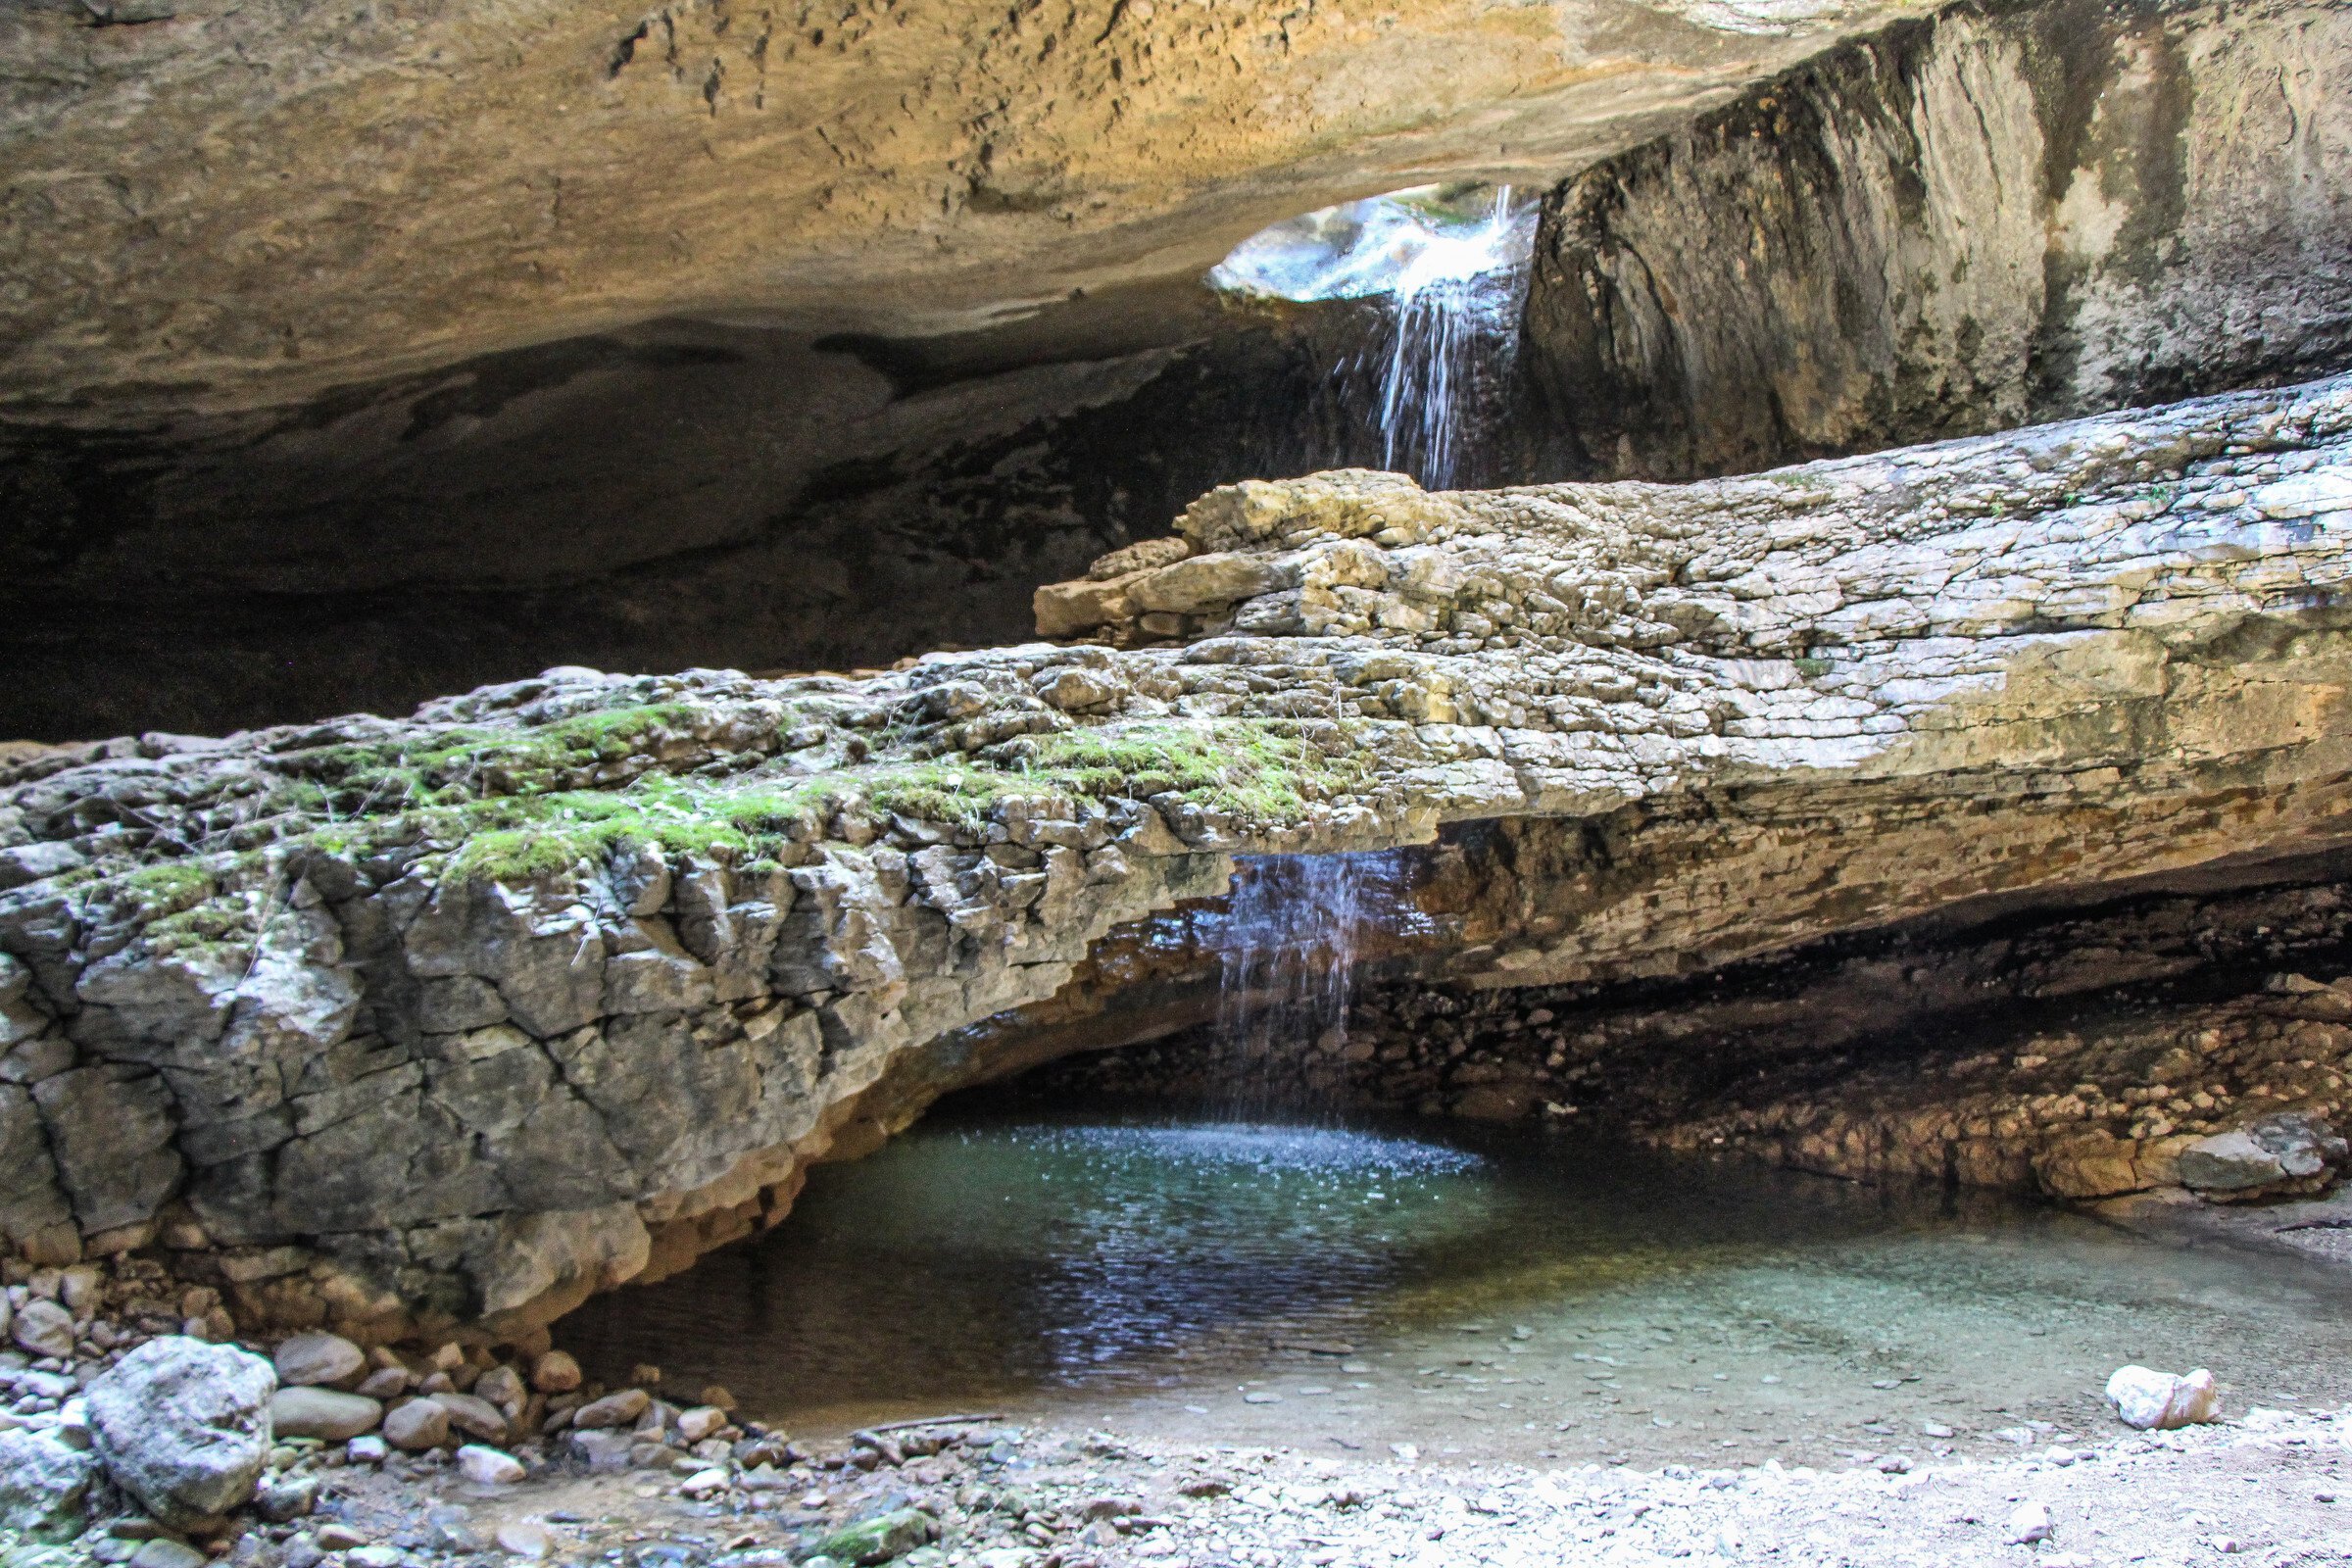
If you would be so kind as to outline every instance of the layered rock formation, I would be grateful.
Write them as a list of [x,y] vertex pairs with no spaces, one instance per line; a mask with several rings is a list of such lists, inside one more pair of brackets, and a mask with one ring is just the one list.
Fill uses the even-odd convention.
[[1446,824],[1509,820],[1510,874],[1472,896],[1430,968],[1480,984],[1555,984],[1692,970],[1993,896],[2032,900],[2132,874],[2328,849],[2347,838],[2346,627],[2334,602],[2352,566],[2352,380],[1683,487],[1607,483],[1430,496],[1399,478],[1351,471],[1212,491],[1185,514],[1182,544],[1136,548],[1039,597],[1042,611],[1094,641],[932,657],[879,678],[614,677],[571,669],[429,705],[408,721],[364,717],[204,740],[157,734],[20,760],[0,797],[0,1221],[18,1251],[48,1259],[147,1248],[228,1291],[243,1321],[327,1322],[372,1338],[467,1322],[483,1335],[523,1335],[594,1289],[668,1267],[782,1213],[808,1161],[882,1137],[941,1090],[1107,1038],[1073,1026],[1130,978],[1117,960],[1164,910],[1220,893],[1237,854],[1427,845]]
[[1529,311],[1530,363],[1575,450],[1554,458],[1627,477],[1711,473],[1977,431],[2341,368],[2352,346],[2352,185],[2344,178],[2352,142],[2352,21],[2330,6],[2103,6],[1955,7],[1831,52],[1677,131],[1565,181],[1547,212]]

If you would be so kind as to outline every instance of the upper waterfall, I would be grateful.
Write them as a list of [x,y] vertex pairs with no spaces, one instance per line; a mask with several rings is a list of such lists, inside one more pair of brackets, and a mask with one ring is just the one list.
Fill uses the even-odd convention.
[[1436,490],[1460,482],[1479,437],[1493,428],[1504,398],[1520,328],[1538,215],[1536,203],[1515,200],[1510,185],[1424,186],[1325,209],[1275,224],[1245,241],[1207,275],[1212,286],[1229,293],[1305,302],[1351,299],[1374,303],[1382,313],[1380,336],[1336,368],[1343,380],[1365,382],[1366,402],[1381,436],[1383,466]]

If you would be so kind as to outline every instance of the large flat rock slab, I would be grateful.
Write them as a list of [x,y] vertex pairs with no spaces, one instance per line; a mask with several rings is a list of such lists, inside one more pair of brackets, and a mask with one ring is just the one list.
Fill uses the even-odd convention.
[[810,1159],[851,1152],[1020,1053],[1023,1009],[1122,983],[1112,935],[1225,887],[1234,855],[1426,845],[1448,822],[1546,823],[1450,972],[1511,986],[1674,972],[1989,898],[2057,899],[2130,875],[2326,848],[2345,841],[2352,642],[2339,599],[2352,564],[2352,382],[2342,379],[1688,486],[1601,484],[1430,495],[1398,477],[1351,471],[1212,491],[1185,514],[1183,556],[1120,557],[1042,598],[1093,640],[934,656],[882,677],[613,676],[573,669],[432,703],[406,720],[361,716],[214,739],[152,735],[17,760],[0,787],[0,1224],[16,1250],[50,1258],[153,1245],[229,1287],[244,1316],[383,1335],[461,1323],[521,1334],[596,1290],[674,1265],[780,1215]]

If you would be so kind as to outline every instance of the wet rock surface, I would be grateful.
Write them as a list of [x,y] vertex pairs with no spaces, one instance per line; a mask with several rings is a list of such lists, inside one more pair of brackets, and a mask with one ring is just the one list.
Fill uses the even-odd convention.
[[155,1247],[232,1299],[241,1320],[388,1339],[470,1321],[520,1338],[598,1288],[665,1271],[782,1213],[808,1160],[868,1147],[941,1092],[1089,1042],[1040,1028],[1054,1008],[1121,984],[1090,956],[1115,930],[1224,888],[1234,853],[1424,845],[1448,821],[1574,821],[1519,886],[1548,890],[1537,906],[1490,910],[1492,940],[1447,957],[1455,975],[1530,988],[1720,963],[1960,904],[2328,843],[2341,805],[2339,580],[2352,392],[2330,382],[1692,487],[1589,486],[1430,496],[1399,479],[1352,472],[1212,491],[1184,518],[1185,559],[1115,566],[1099,643],[938,656],[879,678],[612,677],[572,669],[430,705],[409,721],[362,717],[213,740],[159,735],[33,756],[11,768],[0,815],[21,881],[0,896],[9,1237],[34,1261]]

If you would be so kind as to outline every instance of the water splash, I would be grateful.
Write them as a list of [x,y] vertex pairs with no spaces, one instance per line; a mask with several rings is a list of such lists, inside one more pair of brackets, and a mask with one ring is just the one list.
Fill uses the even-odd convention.
[[1338,368],[1343,383],[1365,382],[1358,394],[1380,435],[1384,467],[1409,473],[1429,488],[1445,488],[1464,477],[1479,443],[1494,428],[1507,396],[1539,215],[1533,203],[1514,203],[1511,186],[1492,187],[1423,187],[1327,209],[1274,225],[1246,241],[1209,274],[1209,284],[1226,292],[1305,302],[1351,299],[1373,302],[1381,312],[1380,339]]
[[1300,1068],[1311,1057],[1336,1066],[1345,1053],[1359,943],[1395,902],[1396,855],[1385,853],[1245,858],[1226,907],[1209,936],[1221,962],[1217,1033],[1232,1061],[1232,1109],[1261,1109],[1298,1099],[1298,1088],[1312,1080]]

